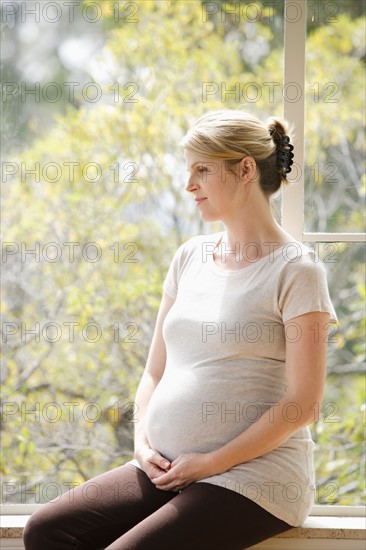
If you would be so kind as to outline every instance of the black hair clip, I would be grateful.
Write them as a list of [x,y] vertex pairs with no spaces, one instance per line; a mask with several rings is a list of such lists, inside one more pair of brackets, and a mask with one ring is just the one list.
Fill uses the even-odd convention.
[[293,159],[294,155],[292,151],[293,151],[294,147],[290,142],[289,136],[283,135],[277,142],[277,162],[278,166],[282,168],[285,174],[291,172],[291,167],[293,163]]

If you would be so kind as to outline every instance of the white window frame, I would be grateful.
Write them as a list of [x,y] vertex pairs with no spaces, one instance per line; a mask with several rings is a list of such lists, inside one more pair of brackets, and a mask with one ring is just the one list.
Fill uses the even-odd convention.
[[[366,242],[366,233],[320,233],[304,232],[304,153],[305,101],[305,54],[307,23],[307,0],[301,0],[300,18],[294,22],[285,17],[284,58],[284,86],[295,81],[303,92],[299,101],[293,102],[284,97],[284,118],[292,122],[297,130],[293,140],[295,154],[294,161],[300,169],[300,174],[296,182],[282,190],[282,225],[298,242]],[[310,516],[345,516],[360,517],[364,515],[364,508],[360,506],[347,506],[315,505],[311,512]],[[29,515],[43,504],[1,504],[1,515]],[[285,0],[286,12],[291,4],[296,4],[295,8],[298,9],[299,3],[293,0]]]
[[[292,185],[284,187],[282,191],[282,225],[298,242],[347,242],[354,243],[366,241],[366,233],[320,233],[304,231],[304,139],[305,117],[305,78],[306,58],[305,54],[307,29],[307,10],[308,0],[301,0],[301,17],[296,21],[291,21],[285,17],[284,58],[284,87],[294,81],[303,92],[299,101],[293,102],[284,97],[284,106],[283,113],[285,119],[293,122],[296,132],[293,140],[294,146],[294,161],[300,170],[300,177],[297,173],[296,180]],[[337,515],[358,517],[364,514],[364,508],[360,506],[347,506],[315,505],[310,515],[332,516]],[[285,0],[286,11],[291,4],[298,4],[292,0]]]
[[307,27],[307,10],[308,0],[303,0],[299,3],[293,0],[285,0],[285,13],[290,13],[289,9],[292,3],[300,18],[292,21],[289,17],[285,18],[284,57],[284,87],[295,82],[302,92],[300,100],[293,102],[288,100],[287,94],[284,94],[284,118],[292,122],[297,130],[293,140],[294,146],[294,161],[301,175],[296,174],[296,181],[282,190],[282,225],[297,241],[318,242],[366,242],[366,233],[326,233],[304,232],[304,138],[305,116],[305,78],[306,58],[305,54]]

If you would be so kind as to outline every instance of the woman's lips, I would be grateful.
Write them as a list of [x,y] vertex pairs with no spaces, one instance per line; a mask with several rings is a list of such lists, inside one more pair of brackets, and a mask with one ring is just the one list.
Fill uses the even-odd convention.
[[206,197],[202,197],[204,198],[197,198],[195,199],[197,204],[197,205],[204,201],[205,199],[206,201]]

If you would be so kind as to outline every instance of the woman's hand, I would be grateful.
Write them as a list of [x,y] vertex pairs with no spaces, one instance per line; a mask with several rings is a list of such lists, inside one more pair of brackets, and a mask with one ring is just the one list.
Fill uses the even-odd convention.
[[208,453],[186,453],[178,456],[171,464],[170,468],[167,473],[161,473],[150,480],[160,489],[170,491],[178,491],[186,487],[192,483],[199,480],[213,475],[212,468],[211,455]]
[[147,446],[138,448],[135,452],[134,456],[150,479],[154,478],[156,479],[165,473],[169,469],[171,465],[169,461],[165,458],[157,451]]

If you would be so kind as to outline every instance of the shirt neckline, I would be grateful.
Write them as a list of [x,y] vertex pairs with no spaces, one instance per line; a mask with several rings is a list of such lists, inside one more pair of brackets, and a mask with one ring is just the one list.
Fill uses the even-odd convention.
[[210,254],[208,254],[208,264],[211,270],[218,274],[226,277],[228,276],[232,276],[236,274],[241,274],[258,266],[267,261],[271,258],[269,263],[273,263],[274,259],[278,256],[289,243],[284,243],[286,244],[280,246],[273,251],[266,255],[261,257],[260,259],[246,266],[236,269],[222,269],[215,263],[214,258],[214,253],[215,249],[219,246],[223,238],[225,231],[223,231],[219,240],[214,244],[216,245],[214,251]]

